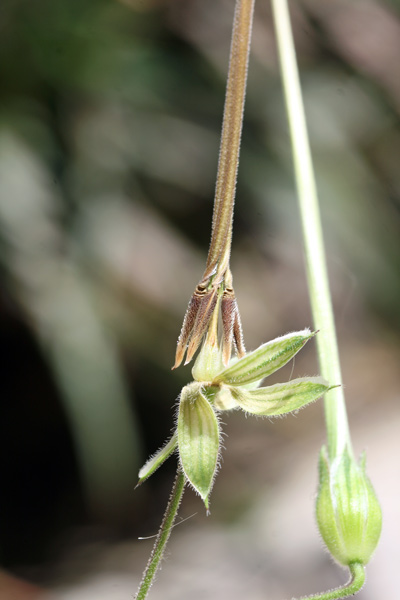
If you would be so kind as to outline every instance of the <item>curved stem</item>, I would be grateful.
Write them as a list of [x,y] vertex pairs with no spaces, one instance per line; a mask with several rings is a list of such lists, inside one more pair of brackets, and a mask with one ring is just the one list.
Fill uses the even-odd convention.
[[343,453],[346,447],[352,453],[342,382],[338,348],[327,271],[324,245],[315,179],[307,130],[299,76],[291,27],[287,0],[272,0],[273,11],[283,80],[286,106],[290,129],[305,248],[308,284],[315,328],[320,332],[316,337],[321,373],[332,385],[339,385],[325,395],[325,413],[329,455],[331,459]]
[[351,579],[346,585],[323,593],[310,595],[311,596],[304,596],[299,600],[337,600],[349,597],[361,590],[365,582],[365,573],[364,566],[360,563],[354,563],[349,565],[351,575]]
[[153,582],[161,560],[173,526],[181,500],[183,495],[186,479],[182,471],[178,469],[176,477],[169,501],[151,554],[140,584],[135,600],[144,600]]

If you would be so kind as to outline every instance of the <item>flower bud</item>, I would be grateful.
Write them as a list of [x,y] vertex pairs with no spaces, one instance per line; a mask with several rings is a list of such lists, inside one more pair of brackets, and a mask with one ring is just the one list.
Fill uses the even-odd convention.
[[378,543],[381,531],[382,517],[381,509],[371,483],[365,472],[365,456],[362,456],[359,466],[347,450],[340,456],[330,462],[325,446],[321,451],[319,465],[319,488],[316,506],[316,513],[319,530],[326,545],[334,558],[341,564],[346,566],[356,562],[366,565],[369,561]]

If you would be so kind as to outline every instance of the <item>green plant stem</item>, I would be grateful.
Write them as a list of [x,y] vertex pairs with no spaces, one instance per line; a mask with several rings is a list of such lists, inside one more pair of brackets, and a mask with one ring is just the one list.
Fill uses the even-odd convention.
[[214,204],[211,239],[204,278],[208,277],[217,269],[218,275],[224,274],[228,267],[231,247],[233,213],[240,147],[250,46],[254,6],[254,0],[237,0],[236,2],[232,34],[229,65],[221,139]]
[[337,600],[349,597],[361,590],[365,582],[365,571],[364,566],[360,563],[353,563],[348,566],[351,574],[350,581],[344,586],[330,590],[326,592],[308,596],[304,596],[299,600]]
[[167,543],[170,536],[177,513],[183,494],[186,481],[185,476],[182,471],[178,469],[176,477],[169,501],[151,554],[136,596],[134,600],[144,600],[153,582],[161,560]]
[[284,87],[285,100],[289,123],[305,248],[309,292],[315,328],[319,331],[317,338],[317,344],[321,374],[333,385],[341,385],[326,393],[324,401],[329,455],[331,459],[342,454],[346,447],[352,452],[342,381],[333,311],[329,287],[323,238],[316,186],[309,141],[308,137],[303,103],[287,0],[272,0],[272,4]]

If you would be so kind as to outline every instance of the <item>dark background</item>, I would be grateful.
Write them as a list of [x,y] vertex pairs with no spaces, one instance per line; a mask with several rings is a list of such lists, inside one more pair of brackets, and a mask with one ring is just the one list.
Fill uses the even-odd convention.
[[[172,482],[176,459],[172,459],[139,490],[133,491],[139,466],[166,440],[174,422],[174,405],[180,390],[191,378],[189,366],[171,372],[177,338],[188,300],[203,271],[208,246],[234,0],[2,0],[0,11],[0,516],[0,559],[3,570],[35,582],[64,600],[131,598],[153,542],[136,539],[156,532]],[[380,547],[368,570],[369,582],[359,599],[395,600],[395,556],[400,532],[398,506],[400,307],[400,17],[396,2],[309,0],[291,5],[296,43],[319,190],[347,401],[356,454],[367,449],[369,472],[383,506],[384,528]],[[200,500],[188,491],[181,512],[183,517],[198,513],[174,532],[167,561],[151,594],[155,598],[282,598],[314,592],[340,584],[345,578],[321,548],[313,519],[317,456],[325,437],[321,402],[298,414],[274,422],[227,413],[224,461],[213,492],[211,517],[206,518]],[[269,3],[257,1],[234,223],[232,270],[248,348],[253,348],[277,335],[312,325],[306,283],[288,134]],[[275,380],[318,373],[313,342]],[[12,598],[4,583],[3,598]]]

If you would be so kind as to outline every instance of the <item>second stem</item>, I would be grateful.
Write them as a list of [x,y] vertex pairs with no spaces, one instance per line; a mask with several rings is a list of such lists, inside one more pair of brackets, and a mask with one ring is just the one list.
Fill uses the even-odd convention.
[[315,328],[318,330],[317,343],[321,374],[333,385],[340,385],[327,393],[324,400],[329,454],[331,458],[341,455],[346,447],[352,453],[343,388],[333,311],[329,286],[319,207],[316,186],[301,90],[287,0],[272,0],[273,13],[277,37],[286,104],[293,150],[294,162],[305,248],[308,282],[312,310]]

